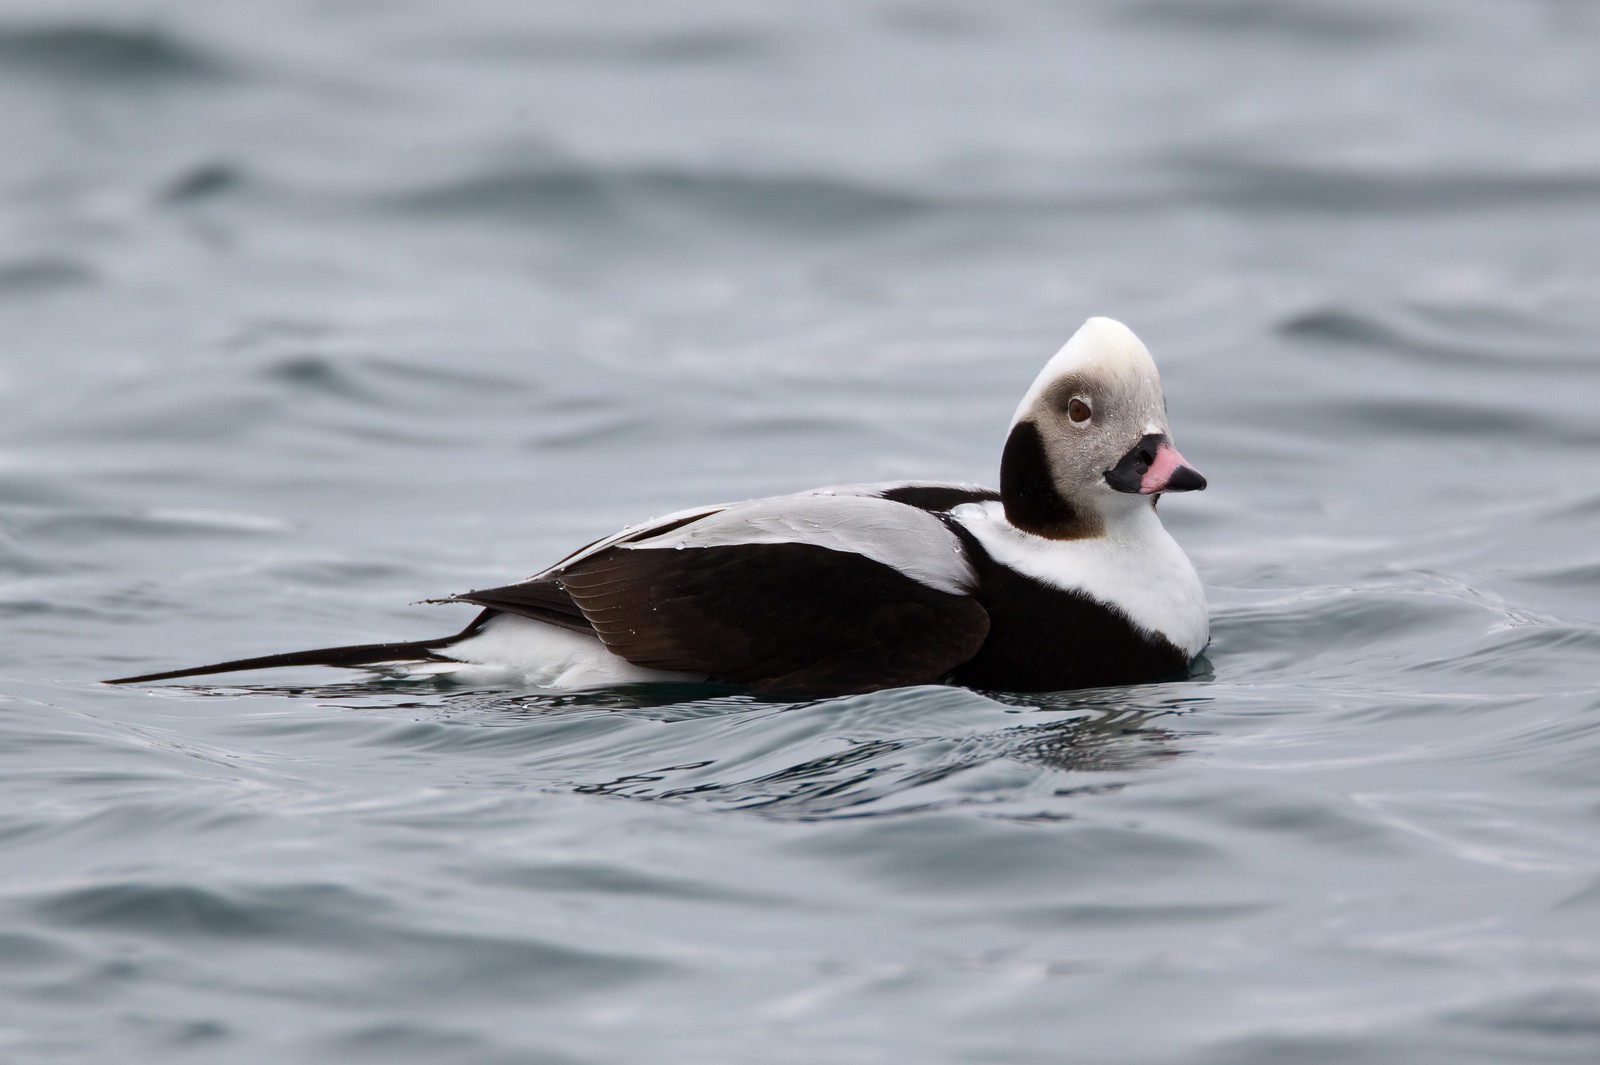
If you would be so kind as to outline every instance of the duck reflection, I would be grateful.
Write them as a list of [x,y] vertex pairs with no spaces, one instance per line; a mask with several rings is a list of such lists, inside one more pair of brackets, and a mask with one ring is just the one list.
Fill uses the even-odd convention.
[[782,819],[811,820],[885,816],[959,807],[979,807],[989,815],[1025,821],[1070,818],[1070,799],[1122,788],[1185,751],[1185,740],[1198,734],[1180,727],[1182,719],[1210,702],[1191,681],[1131,688],[1024,695],[932,686],[799,703],[777,703],[725,687],[658,684],[566,692],[420,691],[408,684],[377,692],[371,684],[309,688],[251,688],[252,692],[315,698],[330,710],[412,712],[454,730],[506,729],[518,732],[501,745],[517,782],[572,793],[654,802],[685,803]]
[[[809,820],[898,815],[958,806],[989,806],[997,816],[1052,820],[1036,806],[1126,785],[1131,778],[1183,753],[1187,731],[1177,728],[1177,720],[1208,700],[1187,695],[1149,700],[1065,695],[1045,700],[964,692],[966,699],[984,701],[1010,718],[1017,713],[1048,714],[1052,720],[984,729],[921,727],[915,719],[896,718],[885,729],[855,713],[836,727],[810,730],[793,745],[774,754],[769,744],[759,745],[761,757],[753,757],[747,744],[719,751],[714,741],[699,749],[703,757],[595,779],[573,787],[579,793],[657,802],[698,802],[724,809],[787,819]],[[829,713],[826,703],[766,709],[777,714]],[[1119,775],[1119,780],[1080,781],[1082,774]],[[953,724],[949,715],[936,724]]]

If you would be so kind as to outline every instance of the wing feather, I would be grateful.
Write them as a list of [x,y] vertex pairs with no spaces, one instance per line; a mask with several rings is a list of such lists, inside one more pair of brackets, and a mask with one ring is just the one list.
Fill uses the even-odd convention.
[[638,665],[706,674],[763,691],[823,695],[933,682],[976,655],[988,631],[988,613],[971,597],[934,590],[871,558],[812,545],[763,543],[686,549],[618,550],[596,554],[563,571],[561,581],[609,649]]
[[[768,692],[823,695],[938,681],[977,655],[989,631],[989,613],[969,594],[977,580],[960,538],[921,500],[900,502],[854,487],[682,512],[598,541],[526,582],[466,593],[454,598],[597,634],[611,651],[640,666],[703,674]],[[970,497],[974,490],[958,486],[916,485],[921,494],[938,489],[940,503]]]

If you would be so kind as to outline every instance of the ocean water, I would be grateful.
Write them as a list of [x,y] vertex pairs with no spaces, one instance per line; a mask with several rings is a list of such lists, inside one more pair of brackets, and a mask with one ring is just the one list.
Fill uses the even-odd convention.
[[[1571,0],[1173,0],[590,3],[498,0],[5,0],[0,22],[0,1054],[5,1062],[1073,1063],[1590,1063],[1600,1059],[1600,4]],[[443,635],[471,612],[415,601],[518,578],[619,525],[683,507],[841,482],[916,476],[992,481],[1010,411],[1043,361],[1091,313],[1127,320],[1163,366],[1176,442],[1212,485],[1161,507],[1209,589],[1215,639],[1191,681],[1034,698],[925,687],[796,705],[672,686],[572,694],[401,685],[333,671],[293,671],[119,690],[99,678],[303,646]]]

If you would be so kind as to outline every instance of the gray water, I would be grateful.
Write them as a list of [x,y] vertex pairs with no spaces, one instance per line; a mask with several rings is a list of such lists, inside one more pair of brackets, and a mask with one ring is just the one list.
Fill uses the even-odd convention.
[[[1086,0],[1082,2],[619,3],[5,0],[0,16],[0,1054],[4,1062],[1077,1063],[1591,1063],[1600,1056],[1600,5],[1574,0]],[[1209,589],[1215,638],[1192,681],[1026,698],[929,687],[794,705],[671,686],[571,695],[399,685],[331,671],[279,672],[188,686],[106,689],[97,678],[305,646],[444,635],[471,611],[414,601],[519,578],[616,526],[686,506],[850,481],[922,476],[992,482],[1010,410],[1045,359],[1091,313],[1127,320],[1163,366],[1176,442],[1212,484],[1161,509]]]

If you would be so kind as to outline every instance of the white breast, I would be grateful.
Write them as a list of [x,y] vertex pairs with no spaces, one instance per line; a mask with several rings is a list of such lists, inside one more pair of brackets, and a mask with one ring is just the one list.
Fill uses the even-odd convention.
[[1109,525],[1106,536],[1074,540],[1051,540],[1020,531],[1005,520],[1003,505],[998,502],[964,504],[951,512],[997,562],[1051,586],[1082,593],[1121,612],[1139,628],[1165,637],[1192,658],[1209,642],[1209,618],[1201,582],[1189,559],[1161,524],[1153,508],[1142,508]]

